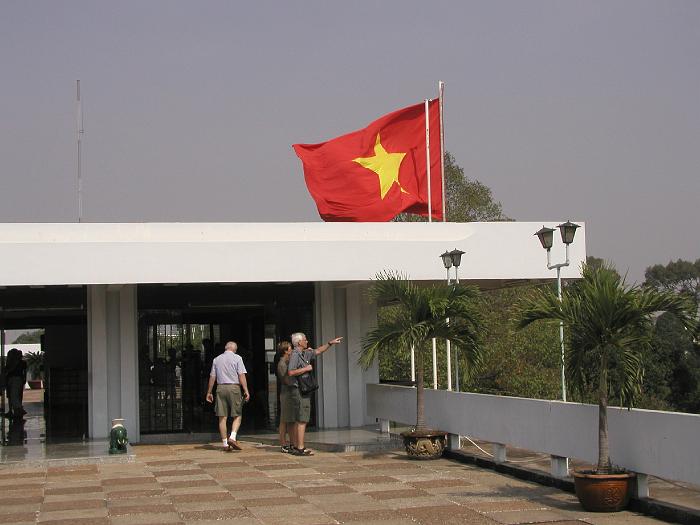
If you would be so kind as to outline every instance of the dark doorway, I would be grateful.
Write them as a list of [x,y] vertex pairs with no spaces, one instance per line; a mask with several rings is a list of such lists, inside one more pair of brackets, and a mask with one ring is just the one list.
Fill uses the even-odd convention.
[[213,405],[204,401],[212,360],[223,351],[227,341],[235,341],[246,368],[251,400],[244,406],[241,433],[248,433],[271,430],[278,422],[277,381],[273,370],[274,350],[278,341],[289,338],[290,331],[306,331],[313,334],[313,285],[309,283],[294,284],[178,285],[140,285],[138,289],[139,321],[139,402],[141,434],[200,433],[217,433],[217,428]]
[[86,287],[63,287],[11,287],[0,290],[0,325],[6,350],[14,347],[4,335],[9,331],[43,332],[38,347],[24,355],[24,362],[29,364],[26,382],[32,388],[25,391],[26,406],[23,406],[24,418],[3,418],[3,429],[6,444],[24,445],[33,442],[45,443],[81,440],[87,437],[87,356]]

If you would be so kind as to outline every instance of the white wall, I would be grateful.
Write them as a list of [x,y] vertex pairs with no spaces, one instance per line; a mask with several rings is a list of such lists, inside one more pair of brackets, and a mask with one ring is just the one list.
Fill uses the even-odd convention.
[[[425,389],[425,410],[427,423],[430,427],[456,434],[558,456],[577,458],[593,464],[597,464],[598,414],[597,406],[583,404]],[[697,453],[697,445],[700,434],[700,415],[644,410],[630,410],[612,407],[608,411],[610,453],[612,462],[632,471],[700,485],[700,457]],[[373,384],[367,386],[367,408],[369,416],[415,425],[416,393],[415,388]]]

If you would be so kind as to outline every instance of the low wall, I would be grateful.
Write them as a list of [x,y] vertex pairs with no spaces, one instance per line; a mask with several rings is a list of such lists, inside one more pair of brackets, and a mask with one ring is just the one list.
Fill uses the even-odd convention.
[[[558,456],[576,458],[593,464],[597,463],[598,429],[598,406],[584,404],[426,389],[425,394],[426,422],[428,426],[455,434]],[[700,485],[700,456],[697,443],[700,438],[700,415],[609,407],[608,412],[609,438],[611,459],[614,464],[635,472]],[[367,388],[367,411],[369,416],[408,424],[415,424],[416,388],[400,386],[369,384]]]

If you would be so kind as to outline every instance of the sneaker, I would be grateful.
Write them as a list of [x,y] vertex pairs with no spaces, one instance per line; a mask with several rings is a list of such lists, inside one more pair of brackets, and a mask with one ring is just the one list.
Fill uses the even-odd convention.
[[228,440],[228,444],[231,449],[236,450],[242,450],[241,446],[240,445],[237,440],[233,440],[229,438]]
[[310,456],[314,455],[312,451],[310,449],[306,448],[300,449],[297,448],[295,449],[297,453],[296,455],[303,456]]
[[284,453],[290,453],[291,451],[291,446],[289,445],[282,445],[281,448],[281,452]]

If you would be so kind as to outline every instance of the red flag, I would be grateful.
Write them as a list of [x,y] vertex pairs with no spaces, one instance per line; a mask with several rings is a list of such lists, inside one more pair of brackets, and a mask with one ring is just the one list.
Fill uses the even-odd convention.
[[[428,216],[428,184],[426,158],[425,105],[421,103],[385,115],[362,129],[319,144],[294,144],[293,148],[303,164],[305,178],[308,189],[316,203],[320,216],[326,221],[373,222],[388,221],[403,212]],[[432,218],[442,221],[442,197],[440,136],[438,99],[429,102]]]

